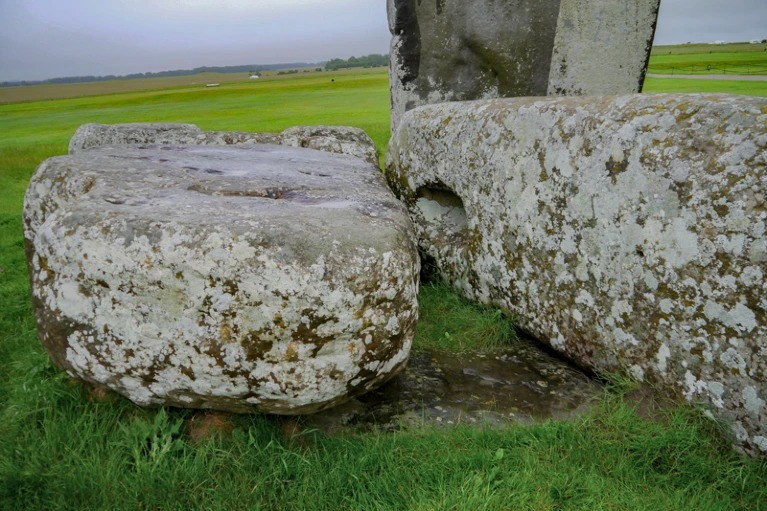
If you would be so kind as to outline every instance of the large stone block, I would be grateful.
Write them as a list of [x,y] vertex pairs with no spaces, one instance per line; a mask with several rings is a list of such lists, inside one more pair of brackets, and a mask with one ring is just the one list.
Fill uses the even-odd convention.
[[143,144],[248,146],[258,144],[274,144],[315,149],[333,153],[351,155],[378,165],[378,155],[373,141],[364,131],[358,128],[342,126],[302,126],[289,128],[280,133],[259,133],[224,131],[214,132],[204,132],[194,124],[157,123],[132,123],[109,125],[91,123],[81,126],[70,140],[69,149],[70,154],[76,154],[81,151],[109,145],[139,145]]
[[[40,339],[56,364],[74,376],[123,394],[139,405],[160,405],[295,414],[327,408],[378,386],[399,371],[407,361],[416,322],[419,261],[408,213],[393,196],[377,166],[356,157],[336,155],[309,149],[253,144],[245,148],[206,146],[106,146],[43,162],[30,183],[24,206],[25,233],[32,290]],[[193,133],[188,127],[174,130]]]
[[392,37],[391,63],[392,127],[396,128],[402,113],[416,106],[438,102],[526,96],[622,94],[641,91],[655,29],[660,0],[438,0],[432,1],[388,0],[388,13]]
[[520,326],[582,364],[601,371],[626,371],[654,385],[659,391],[706,404],[712,414],[731,425],[735,442],[751,453],[767,453],[767,320],[767,99],[724,95],[633,95],[616,97],[504,99],[424,106],[406,114],[391,143],[386,176],[411,213],[421,248],[446,280],[468,297],[500,307],[519,316]]

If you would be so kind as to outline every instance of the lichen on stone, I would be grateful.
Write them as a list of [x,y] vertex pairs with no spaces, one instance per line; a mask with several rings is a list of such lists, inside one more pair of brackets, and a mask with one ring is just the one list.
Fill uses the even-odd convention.
[[44,162],[31,180],[24,206],[25,233],[32,291],[41,341],[56,363],[73,376],[115,391],[144,406],[167,405],[243,412],[258,411],[285,414],[308,413],[331,406],[378,386],[398,372],[407,361],[416,322],[419,262],[409,219],[376,166],[357,157],[284,146],[249,144],[247,148],[210,145],[165,145],[122,145],[93,148]]
[[[519,318],[520,326],[580,363],[600,371],[624,371],[653,384],[665,393],[705,405],[732,427],[735,444],[752,453],[766,453],[758,439],[767,433],[767,300],[765,222],[767,218],[767,119],[764,99],[721,95],[631,95],[612,97],[503,99],[424,106],[406,114],[392,139],[387,162],[387,178],[413,217],[421,251],[433,260],[444,279],[469,298],[501,307]],[[460,244],[454,238],[455,213],[422,192],[431,187],[456,196],[466,215]]]

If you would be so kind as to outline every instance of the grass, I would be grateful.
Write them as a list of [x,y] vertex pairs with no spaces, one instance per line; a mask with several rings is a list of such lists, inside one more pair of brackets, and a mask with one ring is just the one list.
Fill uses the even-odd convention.
[[665,424],[643,422],[617,397],[608,398],[594,414],[569,422],[554,422],[502,431],[456,429],[449,432],[424,430],[400,434],[323,438],[307,432],[300,444],[285,439],[273,419],[259,416],[241,417],[231,437],[214,437],[195,446],[186,440],[182,430],[190,413],[176,410],[145,412],[124,404],[89,403],[81,391],[54,377],[41,384],[38,376],[24,379],[34,393],[27,397],[31,413],[10,437],[27,448],[0,450],[0,504],[6,509],[164,509],[449,510],[598,510],[757,510],[765,508],[764,467],[755,462],[745,462],[716,443],[711,427],[685,409],[671,415]]
[[[0,509],[27,510],[89,509],[418,510],[659,510],[763,510],[767,508],[767,462],[737,456],[717,432],[716,425],[688,407],[674,410],[664,420],[652,422],[641,418],[617,390],[607,391],[603,401],[588,415],[570,422],[554,421],[500,431],[464,429],[407,431],[395,434],[326,438],[307,431],[297,439],[285,434],[279,419],[258,415],[235,417],[233,433],[194,443],[186,432],[194,412],[181,410],[140,410],[121,398],[98,399],[56,369],[37,342],[25,268],[20,213],[24,190],[35,167],[48,156],[65,153],[68,138],[84,122],[180,121],[197,123],[204,129],[277,131],[295,124],[351,124],[369,131],[381,152],[388,139],[388,93],[385,73],[343,75],[332,82],[321,76],[301,76],[279,81],[223,85],[211,90],[185,88],[74,99],[0,105],[0,297]],[[416,347],[463,350],[514,342],[509,320],[493,310],[469,304],[438,284],[422,286],[422,317]]]
[[[194,75],[167,77],[126,79],[119,79],[106,81],[64,84],[43,84],[28,86],[0,87],[0,103],[72,98],[99,95],[183,88],[203,89],[206,84],[213,83],[223,84],[252,82],[246,73],[201,73]],[[300,69],[298,76],[326,77],[330,80],[352,74],[380,73],[383,68],[361,69],[347,69],[330,72],[317,72],[312,68]],[[279,75],[277,71],[265,71],[257,83],[295,79],[296,75]]]
[[655,74],[722,74],[745,75],[767,75],[767,43],[754,44],[732,43],[733,44],[715,45],[696,44],[671,46],[657,46],[653,48],[648,72]]
[[48,157],[66,153],[68,141],[78,126],[86,122],[110,123],[127,122],[193,122],[206,130],[279,131],[297,124],[347,124],[363,128],[375,141],[379,153],[383,154],[389,137],[389,104],[386,72],[380,71],[375,73],[347,74],[334,75],[332,83],[327,76],[318,75],[270,81],[224,84],[215,89],[185,88],[138,92],[71,99],[16,103],[0,105],[0,159],[3,163],[0,175],[0,213],[19,213],[29,177],[38,164]]
[[752,81],[720,80],[688,79],[648,77],[645,82],[644,89],[644,93],[720,93],[737,94],[762,97],[767,97],[767,81],[756,82]]
[[437,282],[422,283],[420,295],[421,313],[414,342],[414,349],[462,351],[501,347],[515,341],[516,337],[512,319],[505,316],[498,310],[473,303],[457,295],[445,284]]

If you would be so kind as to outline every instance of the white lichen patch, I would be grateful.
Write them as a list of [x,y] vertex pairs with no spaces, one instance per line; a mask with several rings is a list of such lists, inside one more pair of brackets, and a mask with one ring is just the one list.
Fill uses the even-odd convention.
[[[387,179],[411,211],[421,250],[433,258],[440,273],[466,296],[507,310],[519,318],[521,326],[583,364],[601,371],[627,371],[669,394],[709,406],[716,417],[730,422],[739,435],[738,445],[749,452],[760,452],[755,439],[767,433],[767,281],[767,243],[764,224],[767,206],[767,99],[722,95],[633,95],[616,97],[566,98],[524,98],[422,106],[405,115],[392,139],[387,164]],[[428,215],[418,203],[423,186],[451,192],[465,209],[467,229],[459,238],[447,238],[442,216]]]
[[75,376],[119,392],[140,405],[167,405],[290,414],[315,412],[371,389],[393,376],[407,361],[416,323],[419,261],[407,212],[393,197],[376,167],[360,159],[308,150],[255,144],[252,148],[174,147],[105,147],[47,161],[33,177],[25,202],[25,229],[40,338],[56,363]]

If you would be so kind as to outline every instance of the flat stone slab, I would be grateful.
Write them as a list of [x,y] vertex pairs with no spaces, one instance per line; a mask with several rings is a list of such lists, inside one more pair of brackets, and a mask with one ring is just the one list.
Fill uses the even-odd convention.
[[234,146],[245,147],[260,144],[282,145],[315,149],[327,152],[355,156],[378,166],[378,156],[374,142],[364,131],[358,128],[343,126],[298,126],[289,128],[279,133],[238,132],[234,131],[213,131],[207,132],[192,124],[166,123],[130,123],[109,125],[93,123],[80,126],[70,141],[69,148],[70,154],[105,146],[118,145],[145,145],[149,144]]
[[604,388],[582,372],[542,351],[530,342],[520,341],[511,347],[480,353],[414,352],[406,369],[379,389],[334,408],[302,419],[303,425],[332,435],[336,434],[375,431],[396,431],[403,428],[427,426],[446,427],[461,425],[500,428],[515,424],[536,422],[551,419],[567,419],[587,411],[603,394]]
[[406,114],[390,145],[386,176],[411,213],[422,252],[432,259],[440,275],[467,297],[513,312],[522,328],[579,363],[599,371],[626,372],[669,396],[703,404],[712,415],[730,426],[735,444],[751,453],[767,455],[767,99],[730,95],[630,95],[607,97],[517,98],[423,106]]
[[282,414],[312,413],[373,389],[400,371],[407,361],[416,321],[419,261],[408,214],[390,192],[378,167],[359,158],[293,147],[252,144],[245,148],[209,146],[137,145],[100,147],[45,161],[33,177],[25,199],[24,222],[31,283],[40,339],[54,361],[71,375],[122,394],[140,405],[168,405],[240,412],[257,411]]

